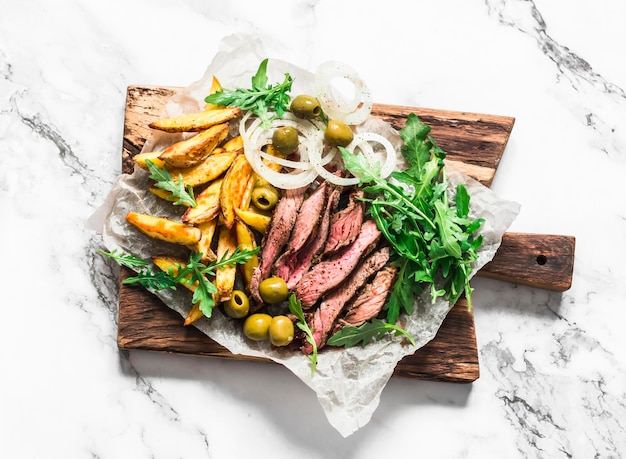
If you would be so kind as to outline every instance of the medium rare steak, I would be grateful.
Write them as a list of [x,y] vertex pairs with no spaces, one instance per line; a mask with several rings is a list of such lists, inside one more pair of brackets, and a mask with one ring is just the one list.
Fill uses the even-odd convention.
[[348,204],[345,208],[333,215],[331,226],[324,250],[324,254],[328,255],[335,253],[342,248],[352,243],[358,235],[364,218],[364,203],[357,198],[364,196],[363,190],[355,190],[350,195]]
[[[323,299],[318,309],[316,309],[311,320],[309,321],[309,325],[313,332],[313,337],[319,350],[325,345],[338,317],[351,298],[355,295],[357,291],[363,287],[369,278],[384,267],[389,259],[389,247],[383,247],[367,257],[363,263],[359,265],[345,281],[326,295]],[[313,349],[311,343],[307,343],[302,347],[302,351],[306,354],[310,354]]]
[[362,224],[360,233],[355,241],[335,257],[316,264],[308,271],[304,275],[295,288],[296,297],[300,300],[303,308],[307,309],[314,305],[322,296],[345,280],[364,257],[374,248],[380,237],[381,233],[373,220],[367,220]]
[[291,236],[287,246],[287,253],[299,250],[316,230],[326,202],[327,192],[328,187],[326,182],[322,182],[301,204]]
[[354,297],[344,317],[339,322],[343,325],[359,326],[367,321],[376,317],[384,306],[394,281],[397,270],[395,267],[387,266],[378,272],[372,281],[366,285],[358,295]]
[[[298,250],[292,250],[292,244],[289,242],[289,248],[286,253],[277,260],[275,267],[275,274],[285,280],[289,289],[293,289],[321,253],[326,242],[329,229],[332,212],[336,207],[340,197],[341,191],[340,187],[330,185],[328,193],[326,193],[323,212],[315,221],[316,225],[315,231],[311,232],[305,244]],[[297,223],[293,233],[292,239],[297,237],[295,233],[298,229]],[[302,210],[307,202],[307,201],[303,202]],[[308,217],[313,219],[313,214]]]
[[250,286],[250,292],[252,297],[258,302],[262,301],[259,291],[259,284],[269,275],[271,268],[279,254],[289,239],[296,221],[298,213],[303,201],[307,187],[291,190],[283,190],[282,195],[274,210],[270,225],[266,231],[261,244],[262,248],[258,267],[254,270]]

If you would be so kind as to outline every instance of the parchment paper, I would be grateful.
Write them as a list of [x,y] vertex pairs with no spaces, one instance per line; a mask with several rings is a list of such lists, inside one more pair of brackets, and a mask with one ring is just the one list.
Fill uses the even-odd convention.
[[[327,347],[319,354],[316,372],[312,377],[310,362],[304,355],[273,347],[268,343],[253,343],[243,337],[239,326],[216,309],[210,319],[203,318],[194,325],[233,353],[269,358],[285,366],[314,391],[330,423],[345,438],[368,423],[379,402],[380,395],[398,362],[432,340],[453,304],[441,299],[432,304],[428,290],[417,300],[414,314],[409,317],[401,317],[401,325],[415,337],[417,346],[410,345],[405,341],[390,337],[362,348],[358,347],[348,349]],[[90,224],[101,232],[107,250],[117,249],[144,258],[157,254],[175,254],[177,249],[170,244],[155,241],[140,233],[125,221],[125,214],[130,211],[178,218],[183,211],[149,193],[147,173],[139,168],[132,174],[119,176],[101,208],[92,216]],[[214,74],[225,88],[249,87],[251,77],[265,56],[261,42],[246,35],[232,35],[224,39],[219,52],[208,67],[202,78],[171,98],[166,107],[163,117],[201,110]],[[490,190],[478,182],[458,172],[449,170],[450,190],[458,183],[465,183],[471,196],[471,216],[485,218],[481,231],[484,241],[474,273],[492,259],[500,244],[502,236],[520,211],[517,203],[500,199]],[[269,59],[268,68],[269,82],[282,81],[285,71],[294,77],[293,95],[304,93],[314,94],[312,74],[280,60]],[[190,297],[185,288],[178,292],[170,290],[154,293],[170,307],[185,317],[190,307]],[[145,144],[144,151],[161,150],[172,141],[172,136],[156,132]],[[382,130],[388,133],[397,145],[398,139],[396,131],[385,125]]]

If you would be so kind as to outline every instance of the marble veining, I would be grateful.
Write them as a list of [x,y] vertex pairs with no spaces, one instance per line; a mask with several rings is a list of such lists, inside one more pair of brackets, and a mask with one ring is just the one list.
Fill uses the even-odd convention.
[[[622,285],[626,275],[626,207],[621,186],[625,172],[626,73],[619,66],[626,37],[626,8],[620,0],[604,0],[592,6],[561,0],[449,0],[442,2],[331,2],[327,0],[153,3],[141,0],[95,4],[61,0],[57,2],[2,2],[0,21],[0,224],[5,260],[1,265],[3,318],[0,324],[0,458],[218,458],[247,457],[368,458],[394,456],[444,458],[622,458],[626,449],[626,342]],[[234,32],[258,35],[271,55],[310,69],[329,58],[347,61],[362,73],[381,102],[515,116],[517,123],[493,185],[497,193],[521,203],[522,211],[511,230],[575,235],[577,239],[574,283],[569,291],[557,293],[485,279],[475,279],[475,317],[482,376],[474,384],[461,386],[393,378],[369,424],[345,439],[328,424],[312,392],[282,368],[268,364],[124,351],[117,349],[117,302],[119,269],[97,253],[102,241],[87,223],[119,174],[126,86],[136,84],[184,86],[200,78],[223,37]]]

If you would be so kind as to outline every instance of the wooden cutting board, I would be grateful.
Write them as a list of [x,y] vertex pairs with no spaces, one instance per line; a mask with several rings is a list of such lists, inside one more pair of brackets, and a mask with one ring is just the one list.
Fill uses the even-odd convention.
[[[373,111],[374,116],[384,119],[397,129],[402,128],[408,113],[416,113],[421,120],[432,127],[431,134],[448,155],[447,160],[485,185],[490,187],[514,124],[514,118],[509,117],[377,104]],[[184,327],[182,317],[166,306],[157,298],[140,287],[123,285],[121,281],[134,273],[122,268],[120,284],[118,320],[118,346],[123,349],[136,349],[244,360],[264,360],[256,358],[234,355],[192,326]],[[569,236],[508,233],[504,236],[502,246],[494,258],[479,274],[504,280],[560,291],[568,289],[572,278],[574,249],[574,238]],[[452,309],[444,321],[435,339],[412,355],[405,358],[397,365],[394,375],[423,379],[456,382],[470,382],[479,378],[479,365],[473,314],[462,298]],[[160,116],[166,102],[180,88],[162,87],[130,86],[127,92],[122,159],[122,173],[130,173],[133,169],[132,157],[139,152],[151,131],[147,124]]]

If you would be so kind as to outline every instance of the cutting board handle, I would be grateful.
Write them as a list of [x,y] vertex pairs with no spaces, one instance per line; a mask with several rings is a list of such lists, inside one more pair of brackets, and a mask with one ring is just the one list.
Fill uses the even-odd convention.
[[477,273],[481,276],[561,292],[569,289],[572,283],[574,259],[575,237],[571,236],[524,233],[504,233],[501,245],[493,259]]

